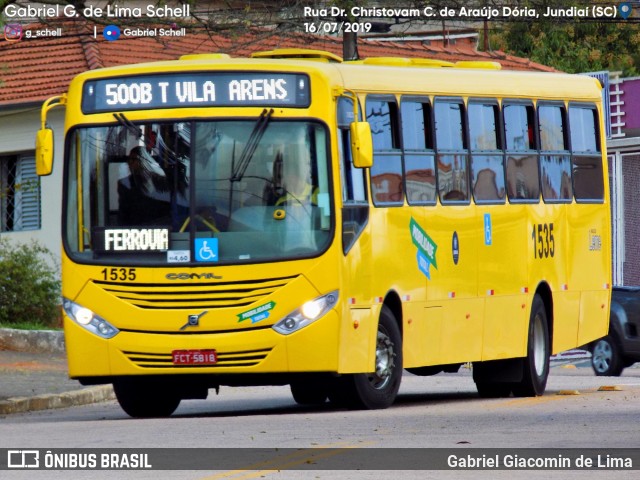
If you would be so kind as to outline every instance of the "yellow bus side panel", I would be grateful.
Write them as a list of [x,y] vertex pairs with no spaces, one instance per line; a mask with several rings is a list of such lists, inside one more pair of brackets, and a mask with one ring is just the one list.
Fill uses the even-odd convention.
[[554,320],[552,352],[553,354],[577,347],[578,325],[579,316],[575,313],[579,312],[580,306],[580,293],[572,291],[556,291],[553,296],[553,316]]
[[[438,364],[444,364],[480,360],[482,353],[482,338],[484,315],[484,297],[477,297],[480,232],[476,226],[475,206],[439,206],[428,207],[422,227],[437,246],[435,257],[438,266],[431,266],[431,277],[427,282],[427,297],[429,305],[440,304],[443,308],[441,330],[441,346]],[[458,255],[454,258],[453,247],[454,235],[457,239],[458,247]]]
[[567,210],[571,248],[567,253],[567,270],[570,274],[569,281],[570,290],[580,290],[585,291],[606,289],[605,284],[610,282],[610,229],[607,218],[603,213],[602,205],[577,205]]
[[601,291],[591,292],[587,291],[582,293],[580,301],[580,322],[578,332],[578,345],[583,345],[607,334],[609,325],[609,290],[599,290]]
[[568,211],[568,219],[571,230],[573,248],[568,254],[568,262],[567,269],[571,274],[569,286],[571,290],[581,291],[579,297],[580,313],[577,337],[577,346],[581,346],[607,334],[608,330],[611,273],[610,264],[611,253],[610,232],[610,225],[601,205],[577,205]]
[[377,317],[374,316],[371,308],[352,308],[347,310],[347,313],[341,322],[340,331],[339,361],[338,370],[341,373],[355,373],[369,371],[373,371],[375,362],[375,335],[377,331]]
[[434,365],[440,363],[441,353],[441,346],[440,341],[442,334],[442,316],[443,308],[439,306],[432,308],[425,308],[418,305],[419,309],[414,308],[415,313],[408,314],[405,324],[403,339],[403,358],[404,366],[408,368],[429,365]]
[[[529,232],[527,221],[527,206],[520,204],[511,205],[485,205],[477,207],[476,228],[482,232],[479,239],[478,295],[482,297],[523,295],[522,300],[526,300],[523,289],[526,285],[528,259],[526,253],[526,248]],[[488,308],[487,312],[497,312]]]
[[[431,279],[427,281],[427,296],[429,301],[446,301],[450,299],[473,298],[477,297],[478,254],[481,230],[477,228],[474,205],[466,206],[439,206],[429,208],[422,227],[432,239],[437,246],[436,255],[437,267],[431,266]],[[454,233],[458,236],[459,248],[459,255],[456,263],[453,257],[452,244]]]
[[499,296],[486,299],[486,312],[483,335],[483,341],[482,360],[492,360],[526,356],[526,352],[529,318],[530,312],[529,301],[525,295]]
[[488,360],[525,356],[530,298],[524,289],[527,285],[527,271],[528,259],[524,252],[527,239],[527,206],[522,204],[510,205],[481,205],[477,207],[476,226],[482,233],[479,238],[478,297],[486,298],[482,348],[482,360]]
[[446,304],[442,325],[441,350],[441,364],[447,364],[480,360],[482,355],[483,325],[482,320],[485,298],[470,298],[451,301]]

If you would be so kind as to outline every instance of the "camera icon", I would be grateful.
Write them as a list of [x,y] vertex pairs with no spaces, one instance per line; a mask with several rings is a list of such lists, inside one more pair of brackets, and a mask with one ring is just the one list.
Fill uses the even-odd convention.
[[18,24],[6,24],[4,27],[4,36],[5,40],[10,42],[21,41],[23,34],[23,30],[22,25]]
[[39,458],[40,454],[39,450],[8,450],[7,455],[7,467],[11,469],[38,468],[40,467],[40,460]]

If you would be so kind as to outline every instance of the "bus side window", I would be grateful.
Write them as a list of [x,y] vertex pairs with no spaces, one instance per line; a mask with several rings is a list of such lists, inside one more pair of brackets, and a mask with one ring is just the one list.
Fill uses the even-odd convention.
[[465,203],[469,201],[469,170],[468,166],[469,158],[466,144],[464,118],[464,106],[461,99],[436,99],[434,106],[436,134],[437,162],[438,166],[438,190],[441,203]]
[[597,111],[593,105],[569,105],[569,120],[572,157],[572,164],[574,195],[577,201],[602,203],[604,199],[604,183],[602,159],[599,144],[599,136]]
[[354,121],[353,114],[353,101],[346,97],[339,97],[338,102],[338,132],[338,142],[340,171],[342,191],[343,213],[342,239],[343,245],[343,250],[345,254],[349,251],[363,230],[368,220],[368,213],[369,207],[366,193],[365,170],[354,166],[351,157],[350,124]]
[[531,202],[539,202],[540,196],[540,187],[538,161],[538,156],[535,138],[535,116],[532,104],[514,103],[514,104],[503,102],[503,117],[505,133],[506,167],[506,184],[509,201],[514,202],[524,201]]
[[436,201],[435,153],[433,148],[432,111],[428,98],[413,98],[407,99],[403,98],[401,105],[401,115],[403,154],[406,198],[409,205],[434,205]]
[[571,173],[571,163],[567,143],[566,116],[564,106],[560,104],[541,104],[538,108],[538,113],[540,137],[540,172],[542,183],[542,196],[544,201],[552,203],[571,201],[573,196]]
[[403,173],[399,140],[398,117],[398,109],[394,97],[380,97],[368,96],[366,103],[366,119],[371,127],[374,155],[374,161],[371,170],[371,185],[373,204],[379,206],[403,205],[404,201]]
[[499,111],[497,102],[481,101],[469,102],[468,109],[471,155],[471,172],[474,198],[477,203],[504,203],[505,197],[504,158],[498,133],[499,119]]

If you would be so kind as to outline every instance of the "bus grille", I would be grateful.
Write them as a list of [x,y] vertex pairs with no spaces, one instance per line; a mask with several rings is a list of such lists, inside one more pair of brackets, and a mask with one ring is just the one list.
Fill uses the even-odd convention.
[[227,282],[195,284],[191,283],[168,283],[149,284],[94,281],[94,283],[121,300],[143,309],[229,308],[246,306],[258,301],[283,287],[297,276],[292,276],[241,282]]
[[174,365],[172,359],[172,353],[150,353],[126,351],[122,352],[129,360],[137,366],[143,368],[209,368],[232,367],[249,367],[257,365],[268,356],[272,348],[258,350],[231,352],[217,352],[217,363],[213,365]]

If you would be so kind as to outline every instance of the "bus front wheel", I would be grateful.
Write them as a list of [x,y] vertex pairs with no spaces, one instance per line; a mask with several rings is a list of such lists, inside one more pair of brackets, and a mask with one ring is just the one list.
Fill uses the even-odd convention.
[[549,372],[550,350],[550,339],[549,330],[545,305],[542,299],[539,295],[535,295],[533,300],[530,320],[529,324],[527,354],[523,362],[523,373],[522,380],[514,384],[512,390],[515,397],[528,397],[539,396],[543,394],[545,390]]
[[170,391],[156,379],[152,379],[133,376],[135,377],[125,377],[114,380],[113,386],[116,397],[122,409],[130,416],[136,418],[168,417],[176,410],[181,401],[181,397]]
[[380,316],[377,333],[374,371],[370,373],[347,375],[338,379],[329,395],[330,400],[335,403],[358,409],[383,409],[388,407],[395,401],[400,385],[403,367],[402,354],[402,337],[394,315],[388,307],[383,305]]
[[323,382],[314,383],[310,381],[302,381],[300,382],[292,382],[290,385],[291,392],[295,402],[301,405],[320,405],[326,402],[327,398],[327,388]]

